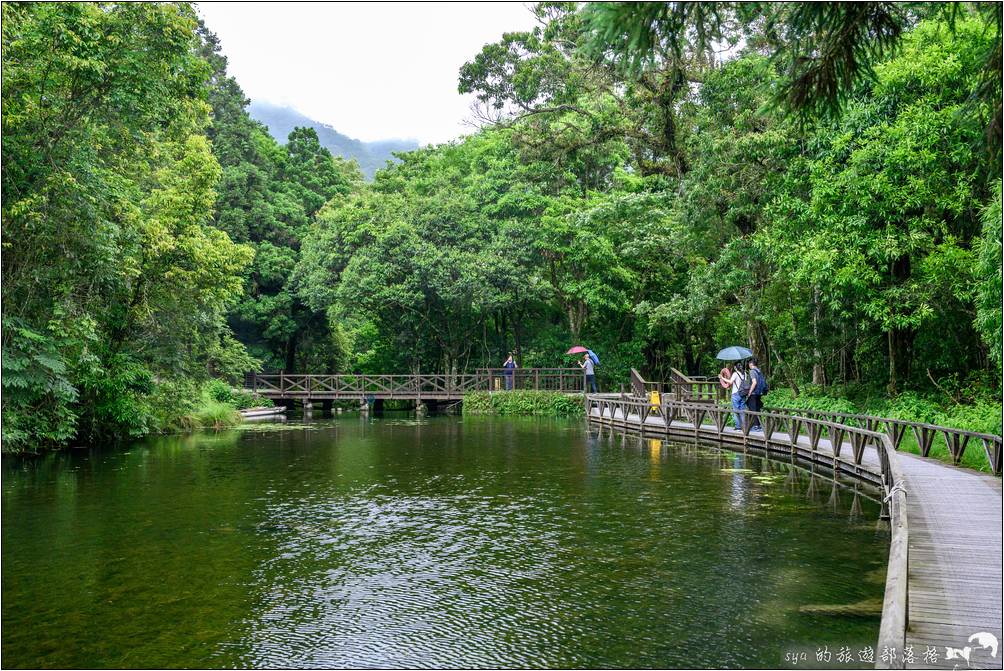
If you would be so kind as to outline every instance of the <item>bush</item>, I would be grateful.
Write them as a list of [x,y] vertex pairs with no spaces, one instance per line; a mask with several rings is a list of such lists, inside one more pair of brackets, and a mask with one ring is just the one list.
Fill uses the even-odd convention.
[[236,390],[224,381],[217,379],[211,379],[203,386],[203,393],[205,397],[212,401],[229,405],[238,410],[255,407],[273,407],[273,402],[269,399],[241,390]]
[[581,394],[570,395],[558,392],[542,391],[516,391],[499,392],[474,392],[466,394],[463,401],[463,411],[464,415],[489,414],[507,416],[544,416],[557,417],[580,416],[584,415],[584,400]]
[[234,407],[228,404],[215,401],[210,401],[200,406],[195,412],[194,417],[195,423],[198,427],[207,428],[219,429],[237,425],[242,421],[239,413]]
[[2,448],[4,452],[30,451],[59,445],[72,438],[76,430],[78,415],[75,404],[78,399],[78,391],[70,381],[66,362],[52,338],[32,330],[19,320],[11,319],[4,322],[5,332],[1,359],[2,365]]
[[195,410],[200,404],[201,393],[198,386],[195,382],[187,380],[180,381],[164,381],[157,383],[154,391],[149,400],[150,404],[150,410],[155,428],[158,433],[167,433],[179,431],[188,431],[197,428],[194,416]]
[[854,414],[858,412],[857,406],[847,399],[825,395],[817,395],[817,388],[809,387],[796,398],[789,388],[779,388],[771,390],[763,399],[764,408],[788,408]]

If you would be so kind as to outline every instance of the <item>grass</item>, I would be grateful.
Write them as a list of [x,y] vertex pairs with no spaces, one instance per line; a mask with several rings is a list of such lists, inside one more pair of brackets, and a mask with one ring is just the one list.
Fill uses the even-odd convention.
[[241,423],[242,419],[240,413],[233,406],[223,402],[211,400],[207,400],[197,408],[193,414],[195,425],[200,428],[209,428],[218,430],[235,426]]

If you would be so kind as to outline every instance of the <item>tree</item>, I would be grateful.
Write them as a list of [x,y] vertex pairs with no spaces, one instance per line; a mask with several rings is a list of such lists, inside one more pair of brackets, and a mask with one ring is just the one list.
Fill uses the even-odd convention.
[[[6,148],[3,167],[3,344],[5,365],[3,419],[14,430],[4,438],[7,449],[120,433],[140,434],[156,428],[150,405],[160,378],[205,374],[207,350],[219,337],[223,313],[235,302],[251,252],[209,225],[220,170],[203,135],[209,118],[204,89],[208,70],[196,53],[195,14],[189,5],[3,5],[3,121]],[[48,404],[49,413],[30,414]],[[56,426],[43,426],[53,416]]]

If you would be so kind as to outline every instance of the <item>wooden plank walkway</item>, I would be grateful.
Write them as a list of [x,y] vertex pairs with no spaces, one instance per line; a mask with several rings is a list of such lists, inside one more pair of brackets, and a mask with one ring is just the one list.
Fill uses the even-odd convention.
[[[1004,638],[1002,609],[1004,585],[1004,496],[1001,478],[906,453],[896,453],[907,494],[907,519],[909,524],[908,591],[908,612],[905,650],[897,651],[900,667],[913,668],[1002,668]],[[838,458],[828,437],[821,437],[813,451],[808,436],[799,435],[793,443],[787,433],[774,432],[768,441],[762,433],[752,432],[747,435],[730,427],[719,428],[704,423],[699,427],[677,418],[668,425],[663,417],[649,416],[643,421],[634,412],[603,411],[591,406],[589,421],[654,435],[755,448],[773,454],[831,466],[836,470],[873,483],[881,483],[881,466],[877,450],[870,446],[863,451],[859,465],[850,460],[851,445],[843,440]],[[998,642],[996,656],[969,637],[981,632],[990,633]]]
[[[900,452],[900,462],[907,484],[907,512],[910,528],[908,586],[908,614],[907,645],[912,647],[917,661],[908,668],[1001,668],[1004,651],[999,648],[996,659],[968,637],[979,632],[990,632],[1002,645],[1002,601],[1004,529],[1002,525],[1002,482],[999,478]],[[969,659],[945,660],[947,647],[961,649],[970,648]],[[937,664],[924,663],[923,654],[934,647],[938,655]]]

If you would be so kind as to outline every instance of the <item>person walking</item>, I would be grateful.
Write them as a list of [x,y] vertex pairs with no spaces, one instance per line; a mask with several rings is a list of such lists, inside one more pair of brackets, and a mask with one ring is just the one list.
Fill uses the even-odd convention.
[[[750,388],[746,402],[748,409],[758,413],[762,411],[762,397],[767,391],[767,385],[766,380],[761,370],[759,369],[757,360],[754,356],[749,362]],[[752,431],[761,431],[763,430],[759,415],[754,415],[751,420],[753,424],[751,428]]]
[[504,373],[505,379],[505,389],[508,391],[513,389],[514,384],[514,371],[517,365],[514,359],[514,353],[510,352],[508,357],[502,367],[506,369]]
[[595,378],[595,372],[594,363],[588,353],[583,354],[583,358],[579,365],[585,370],[585,385],[587,391],[591,389],[592,393],[598,393],[598,389]]
[[744,411],[746,408],[746,394],[750,384],[747,377],[744,373],[741,365],[737,364],[734,368],[730,381],[732,394],[731,399],[733,411],[732,416],[736,430],[741,432],[742,428],[741,424],[744,420]]

